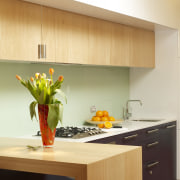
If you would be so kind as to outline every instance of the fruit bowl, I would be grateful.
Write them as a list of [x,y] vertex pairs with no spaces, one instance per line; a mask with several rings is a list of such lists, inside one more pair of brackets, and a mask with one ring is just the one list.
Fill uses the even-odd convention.
[[[98,121],[86,120],[86,122],[92,124],[96,125],[105,123],[107,121]],[[118,124],[123,122],[123,120],[122,119],[118,119],[114,121],[108,121],[111,122],[113,124]]]

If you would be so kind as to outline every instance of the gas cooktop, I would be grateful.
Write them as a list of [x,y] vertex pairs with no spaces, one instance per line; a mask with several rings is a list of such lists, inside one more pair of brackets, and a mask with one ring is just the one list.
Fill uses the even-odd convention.
[[[91,136],[100,134],[107,133],[98,128],[90,127],[80,127],[66,126],[68,127],[64,127],[56,128],[56,132],[55,137],[66,138],[70,138],[77,139]],[[39,130],[37,133],[37,136],[41,136],[41,132]]]

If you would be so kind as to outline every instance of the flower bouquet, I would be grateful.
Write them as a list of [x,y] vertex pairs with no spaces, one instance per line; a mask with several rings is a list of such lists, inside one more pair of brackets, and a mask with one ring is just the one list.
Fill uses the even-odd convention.
[[54,143],[55,134],[56,130],[56,127],[59,121],[62,123],[63,107],[63,106],[62,102],[55,98],[55,94],[60,94],[60,95],[65,101],[67,104],[67,100],[65,95],[61,89],[60,90],[61,86],[64,80],[64,76],[59,76],[59,77],[54,83],[53,78],[54,70],[55,69],[51,68],[49,70],[50,78],[47,78],[45,73],[39,74],[41,73],[37,73],[36,72],[35,77],[31,77],[30,80],[24,80],[18,75],[16,75],[16,77],[24,87],[26,87],[34,98],[36,100],[32,102],[31,103],[29,107],[32,121],[34,116],[37,119],[35,108],[37,104],[38,105],[38,109],[39,121],[43,146],[48,147],[53,145]]

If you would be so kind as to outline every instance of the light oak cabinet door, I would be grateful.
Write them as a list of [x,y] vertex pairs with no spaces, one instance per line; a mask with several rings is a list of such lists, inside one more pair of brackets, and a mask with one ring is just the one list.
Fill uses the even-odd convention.
[[68,42],[69,48],[68,57],[68,61],[69,63],[73,63],[88,64],[88,24],[87,17],[85,16],[78,15],[74,14],[70,14],[70,22],[69,20],[70,31],[68,31]]
[[25,2],[13,0],[1,0],[0,3],[0,59],[5,60],[9,60],[32,61],[37,61],[38,59],[38,45],[40,42],[41,35],[40,20],[40,13],[39,9],[36,5],[30,4],[25,3]]
[[69,13],[63,11],[55,10],[56,11],[55,16],[55,59],[57,63],[68,63],[68,58],[69,50],[68,45],[69,47],[69,41],[68,43],[69,38],[68,34],[70,34],[70,18]]
[[141,29],[137,28],[132,28],[131,36],[130,41],[130,66],[133,67],[155,67],[155,37],[154,32]]
[[99,65],[110,65],[110,59],[111,41],[112,23],[105,21],[100,20],[92,18],[89,18],[89,53],[88,55],[89,59],[88,64]]
[[85,16],[75,14],[63,11],[58,11],[57,9],[56,14],[55,22],[56,20],[55,31],[55,36],[56,42],[55,40],[56,50],[56,62],[67,63],[87,64],[88,62],[88,24],[87,17]]
[[46,46],[46,58],[40,59],[39,60],[39,61],[48,62],[55,62],[55,50],[56,52],[55,46],[56,48],[55,43],[56,38],[55,33],[55,10],[51,8],[39,6],[39,10],[41,11],[41,30],[41,44],[45,44]]
[[111,55],[110,59],[111,65],[116,66],[129,66],[130,62],[130,40],[131,28],[129,27],[114,23],[113,25],[112,23],[112,32],[111,49]]

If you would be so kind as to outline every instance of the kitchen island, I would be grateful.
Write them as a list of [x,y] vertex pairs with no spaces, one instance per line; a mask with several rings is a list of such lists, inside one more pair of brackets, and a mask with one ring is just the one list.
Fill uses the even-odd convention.
[[54,148],[42,148],[42,147],[35,151],[28,149],[26,145],[37,146],[41,145],[41,140],[20,139],[16,138],[0,138],[0,169],[13,170],[17,171],[37,173],[71,177],[77,180],[142,180],[142,151],[141,147],[135,146],[112,145],[100,144],[85,143],[69,142],[55,142]]

